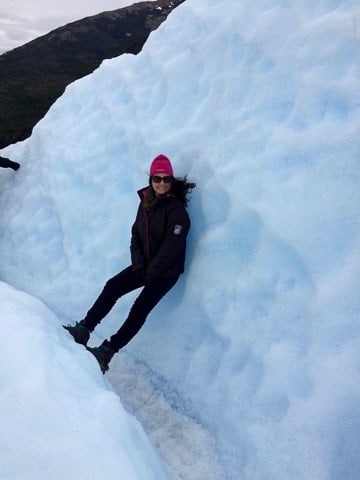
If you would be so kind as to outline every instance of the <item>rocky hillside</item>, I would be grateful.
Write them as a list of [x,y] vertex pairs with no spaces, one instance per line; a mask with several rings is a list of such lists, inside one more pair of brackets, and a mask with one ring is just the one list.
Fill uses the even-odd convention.
[[167,17],[170,12],[186,0],[156,0],[137,3],[131,6],[99,14],[68,24],[13,50],[0,55],[0,148],[24,139],[30,136],[33,127],[45,114],[56,99],[61,96],[68,84],[94,71],[104,59],[115,57],[125,53],[137,54],[142,48],[150,33],[158,27]]

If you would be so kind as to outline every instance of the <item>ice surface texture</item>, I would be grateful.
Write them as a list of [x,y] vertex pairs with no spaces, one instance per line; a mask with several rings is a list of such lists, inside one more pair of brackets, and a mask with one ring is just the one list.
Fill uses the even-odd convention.
[[[188,174],[197,184],[189,209],[192,220],[186,272],[179,283],[150,316],[145,327],[127,348],[174,387],[193,416],[215,434],[219,453],[231,480],[355,479],[359,468],[359,365],[359,165],[359,15],[356,1],[285,2],[218,0],[186,0],[150,38],[141,54],[105,61],[95,73],[71,85],[36,128],[29,140],[3,150],[3,154],[23,164],[18,173],[5,172],[0,200],[1,222],[1,279],[43,300],[58,315],[72,322],[81,318],[108,278],[129,263],[129,232],[137,206],[136,188],[146,184],[150,160],[161,151],[171,158],[177,175]],[[97,332],[103,337],[112,333],[124,318],[132,299],[121,300]]]

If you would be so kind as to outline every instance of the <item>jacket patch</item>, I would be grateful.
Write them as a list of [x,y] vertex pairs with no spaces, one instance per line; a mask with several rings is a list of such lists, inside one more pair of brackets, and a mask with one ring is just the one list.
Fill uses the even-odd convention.
[[175,225],[174,230],[174,235],[179,235],[181,232],[183,227],[181,226],[183,225]]

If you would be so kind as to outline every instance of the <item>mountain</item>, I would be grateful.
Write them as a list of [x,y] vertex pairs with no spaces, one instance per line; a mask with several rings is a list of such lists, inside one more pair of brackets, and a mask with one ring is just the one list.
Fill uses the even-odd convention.
[[68,84],[94,71],[104,59],[112,58],[125,53],[136,54],[140,52],[150,33],[159,27],[173,9],[185,1],[183,0],[159,0],[136,3],[134,5],[88,17],[68,24],[0,56],[0,148],[24,139],[30,136],[33,127],[45,114],[56,99],[61,96]]

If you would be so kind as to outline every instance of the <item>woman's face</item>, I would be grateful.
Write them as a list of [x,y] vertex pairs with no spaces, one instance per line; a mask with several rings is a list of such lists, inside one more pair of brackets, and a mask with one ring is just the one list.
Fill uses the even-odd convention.
[[152,188],[153,188],[156,194],[156,196],[163,195],[169,192],[171,188],[171,185],[172,177],[164,173],[158,173],[160,174],[153,175],[151,179]]

